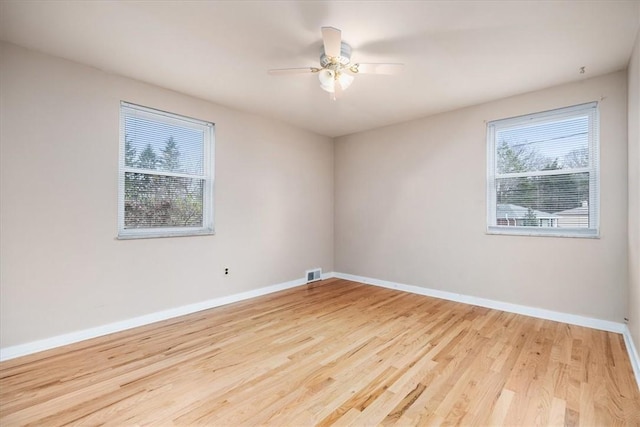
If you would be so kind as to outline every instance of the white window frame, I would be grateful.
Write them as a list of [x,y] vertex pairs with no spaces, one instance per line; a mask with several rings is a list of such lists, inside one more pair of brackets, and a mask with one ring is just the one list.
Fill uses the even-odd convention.
[[[600,226],[599,222],[600,198],[599,132],[599,114],[597,101],[579,105],[499,120],[492,121],[487,123],[487,233],[491,234],[568,237],[599,238]],[[589,228],[577,228],[530,227],[497,225],[496,210],[496,180],[500,178],[554,175],[584,173],[589,172]],[[588,137],[589,163],[588,167],[566,170],[540,171],[500,174],[496,170],[496,135],[498,131],[521,126],[525,124],[551,122],[585,115],[589,116],[589,132]]]
[[[215,234],[214,225],[214,161],[215,127],[213,123],[121,101],[120,109],[119,162],[118,207],[118,239],[130,239],[210,235]],[[143,228],[125,228],[125,176],[126,172],[132,172],[153,175],[176,177],[194,178],[203,180],[203,225],[199,227],[165,227]],[[151,120],[199,130],[203,130],[203,175],[160,171],[154,171],[132,167],[125,165],[125,116],[133,113],[139,117],[144,117]]]

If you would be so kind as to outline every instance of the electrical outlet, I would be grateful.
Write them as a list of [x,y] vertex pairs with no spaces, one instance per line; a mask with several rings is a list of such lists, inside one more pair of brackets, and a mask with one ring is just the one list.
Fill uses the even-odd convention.
[[224,274],[227,275],[229,274],[229,268],[225,268],[224,270]]

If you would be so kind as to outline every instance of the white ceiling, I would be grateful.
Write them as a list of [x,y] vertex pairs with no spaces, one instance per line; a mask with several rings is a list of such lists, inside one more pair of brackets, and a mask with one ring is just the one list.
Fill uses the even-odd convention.
[[[334,137],[615,71],[627,66],[640,20],[640,1],[225,1],[0,1],[0,39],[241,110],[284,121],[316,133]],[[352,62],[400,62],[407,65],[400,76],[359,75],[340,100],[333,101],[320,89],[316,74],[269,76],[266,70],[276,68],[317,66],[321,45],[320,26],[340,27],[343,39],[353,47]],[[578,73],[581,66],[586,66],[586,75]]]

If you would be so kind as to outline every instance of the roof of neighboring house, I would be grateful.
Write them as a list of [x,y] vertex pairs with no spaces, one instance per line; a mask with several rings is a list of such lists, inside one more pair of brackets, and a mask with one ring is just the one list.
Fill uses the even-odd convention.
[[589,208],[585,206],[582,206],[571,209],[564,210],[562,211],[556,212],[556,215],[563,216],[588,216],[589,212]]
[[[497,204],[496,215],[497,218],[524,219],[527,217],[528,208],[512,204]],[[533,213],[535,214],[536,218],[542,218],[546,219],[551,218],[558,218],[558,216],[553,214],[533,209]]]

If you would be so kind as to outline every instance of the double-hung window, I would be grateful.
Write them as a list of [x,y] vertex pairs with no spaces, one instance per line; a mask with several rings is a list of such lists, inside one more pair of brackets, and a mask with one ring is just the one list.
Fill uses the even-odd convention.
[[213,234],[213,174],[212,170],[214,146],[214,127],[211,123],[122,102],[121,104],[119,186],[119,238],[163,237],[208,234]]
[[487,232],[494,234],[510,234],[579,237],[597,237],[599,233],[599,156],[598,115],[597,102],[496,121],[488,123],[487,141],[488,153],[487,196],[488,219]]

